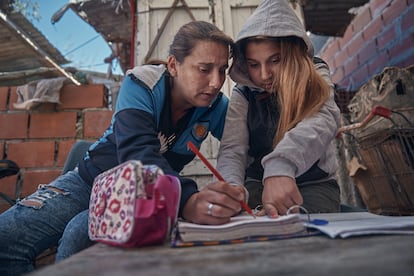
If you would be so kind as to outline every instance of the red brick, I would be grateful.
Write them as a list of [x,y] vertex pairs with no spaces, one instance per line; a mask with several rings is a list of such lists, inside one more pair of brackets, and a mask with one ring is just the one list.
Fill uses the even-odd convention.
[[378,18],[374,18],[367,26],[364,30],[362,34],[366,42],[369,42],[375,39],[382,30],[383,27],[381,18],[377,17]]
[[48,103],[44,102],[46,103],[42,103],[37,106],[36,107],[36,108],[32,110],[35,110],[37,112],[56,112],[57,108],[56,109],[57,104],[55,103]]
[[47,167],[53,166],[54,162],[55,148],[55,141],[30,141],[32,142],[10,143],[8,146],[8,158],[14,161],[22,168]]
[[353,73],[357,68],[359,64],[358,62],[358,58],[356,57],[352,58],[350,58],[344,65],[344,72],[345,76],[348,75],[353,74]]
[[371,12],[368,6],[366,6],[362,8],[359,13],[352,21],[353,29],[355,33],[358,33],[364,29],[369,23],[372,19]]
[[31,120],[29,130],[29,138],[38,138],[75,137],[76,133],[77,113],[75,112],[59,112],[55,113],[31,113]]
[[110,124],[113,112],[114,111],[108,110],[90,110],[84,112],[84,137],[87,138],[98,138],[102,136],[103,132],[107,129]]
[[335,59],[331,58],[333,59],[327,60],[324,61],[328,64],[328,68],[330,69],[330,71],[334,70],[337,66]]
[[9,92],[9,88],[7,87],[0,87],[0,111],[3,111],[7,110],[8,98]]
[[[0,179],[0,192],[1,192],[7,196],[12,200],[16,200],[16,191],[17,175],[12,175],[14,176],[10,176]],[[2,198],[0,196],[0,214],[10,208],[12,205]]]
[[380,53],[376,58],[372,59],[372,61],[368,63],[368,71],[371,76],[373,76],[376,74],[380,73],[384,67],[388,65],[390,59],[387,52],[385,51],[384,51]]
[[338,40],[341,49],[345,49],[344,48],[349,41],[354,37],[355,33],[353,29],[353,25],[351,24],[349,24],[343,36],[343,37]]
[[335,39],[333,39],[327,46],[321,55],[321,59],[322,58],[327,61],[328,60],[334,57],[340,50],[338,41]]
[[23,112],[21,113],[6,113],[0,114],[0,139],[10,139],[27,138],[28,114]]
[[414,26],[414,0],[413,0],[413,4],[410,6],[409,7],[406,12],[402,17],[401,22],[401,32],[404,33],[410,32]]
[[349,56],[352,56],[359,52],[365,43],[361,33],[357,33],[359,34],[355,34],[354,38],[350,41],[346,48],[346,50]]
[[386,47],[391,43],[394,42],[397,36],[397,33],[396,35],[394,24],[391,24],[381,33],[377,36],[377,41],[378,47],[380,51],[387,48]]
[[360,64],[364,64],[365,63],[369,60],[373,58],[377,58],[378,52],[379,52],[375,42],[375,40],[372,41],[367,43],[366,43],[360,51],[359,50],[358,57]]
[[1,199],[0,200],[0,214],[2,213],[11,207],[11,205],[5,201]]
[[370,7],[372,16],[375,17],[381,14],[386,7],[390,4],[390,2],[395,1],[393,0],[373,0],[375,1],[370,1]]
[[343,66],[339,66],[341,67],[335,68],[337,69],[333,71],[334,73],[332,75],[332,79],[333,83],[340,83],[344,77],[344,71]]
[[352,75],[352,78],[355,88],[358,89],[368,80],[369,80],[371,76],[369,74],[367,65],[363,65],[358,68],[357,67]]
[[390,56],[390,57],[395,58],[401,55],[404,55],[406,52],[411,51],[414,47],[414,38],[413,34],[410,34],[404,38],[396,43],[389,49],[388,49]]
[[406,1],[405,1],[399,0],[401,1],[392,1],[390,6],[387,7],[382,14],[382,18],[384,23],[384,26],[386,26],[390,24],[398,18],[404,11],[407,7],[407,5]]
[[411,55],[405,59],[404,59],[400,62],[395,65],[401,67],[406,67],[414,65],[414,54],[412,55]]
[[102,108],[106,107],[107,103],[107,95],[105,86],[101,84],[94,84],[77,86],[73,84],[69,84],[62,87],[60,98],[61,104],[56,107],[59,109],[73,109],[96,108]]
[[10,198],[15,199],[16,195],[16,191],[17,175],[14,175],[6,177],[0,179],[0,191],[10,197]]
[[1,142],[0,143],[0,158],[3,159],[5,158],[5,154],[4,149],[5,143]]
[[57,161],[56,166],[63,167],[66,161],[68,155],[73,145],[76,141],[74,140],[65,140],[67,141],[62,141],[58,142],[58,148]]
[[348,56],[347,51],[343,50],[341,51],[336,55],[334,61],[335,59],[335,64],[342,65],[344,64],[349,57]]
[[48,184],[58,177],[61,173],[61,171],[59,170],[44,170],[40,171],[26,171],[24,174],[24,181],[22,187],[22,197],[28,196],[37,190],[39,184]]
[[20,110],[22,109],[18,109],[14,108],[13,104],[16,103],[18,98],[17,95],[16,91],[17,87],[13,86],[15,87],[10,87],[10,95],[8,107],[9,110]]

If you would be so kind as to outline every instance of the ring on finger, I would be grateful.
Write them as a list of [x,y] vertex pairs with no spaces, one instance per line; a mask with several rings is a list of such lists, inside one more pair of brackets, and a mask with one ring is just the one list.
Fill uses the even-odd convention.
[[210,203],[209,202],[207,209],[207,214],[211,216],[212,215],[212,211],[214,204]]

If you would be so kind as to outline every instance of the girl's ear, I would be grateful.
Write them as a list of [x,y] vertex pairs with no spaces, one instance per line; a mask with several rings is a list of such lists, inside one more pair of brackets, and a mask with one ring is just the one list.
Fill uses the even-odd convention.
[[176,60],[175,56],[170,55],[167,59],[167,67],[169,72],[172,77],[175,77],[177,73],[177,67],[176,69],[177,64],[177,60]]

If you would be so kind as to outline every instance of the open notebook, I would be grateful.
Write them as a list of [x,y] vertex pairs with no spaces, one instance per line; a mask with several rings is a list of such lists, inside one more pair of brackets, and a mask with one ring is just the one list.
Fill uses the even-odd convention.
[[[332,238],[346,238],[354,236],[390,234],[414,234],[414,216],[391,216],[379,215],[367,212],[351,212],[347,213],[332,213],[310,214],[310,216],[313,220],[320,219],[329,222],[325,224],[315,224],[307,222],[307,220],[303,220],[306,227],[319,230],[321,232]],[[303,217],[306,215],[300,215]]]
[[273,219],[266,216],[253,218],[253,217],[244,213],[232,218],[230,222],[222,225],[203,225],[191,223],[183,221],[178,222],[172,236],[171,247],[199,246],[204,245],[230,244],[246,242],[273,240],[324,234],[329,237],[334,238],[346,238],[354,236],[366,235],[389,234],[414,234],[414,216],[409,216],[395,217],[378,215],[367,212],[351,212],[349,213],[303,214],[292,214]]
[[305,236],[310,234],[307,228],[304,224],[300,215],[296,214],[291,214],[274,219],[264,216],[255,218],[245,213],[243,213],[232,218],[230,222],[222,225],[202,225],[183,221],[179,221],[173,234],[172,243],[172,247],[222,244],[247,242],[263,240],[278,239],[293,237]]

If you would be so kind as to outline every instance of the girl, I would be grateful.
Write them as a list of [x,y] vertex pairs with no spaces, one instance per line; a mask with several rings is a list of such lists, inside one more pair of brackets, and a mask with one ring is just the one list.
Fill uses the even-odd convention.
[[313,57],[313,47],[302,24],[286,0],[264,0],[250,17],[242,28],[236,41],[234,61],[229,74],[237,84],[233,90],[218,158],[218,169],[226,181],[237,184],[244,184],[249,192],[249,206],[254,209],[258,204],[263,207],[262,213],[274,217],[286,213],[289,208],[295,205],[302,205],[310,212],[339,212],[339,188],[335,180],[337,166],[333,142],[339,123],[340,112],[333,98],[333,85],[330,79],[328,66],[321,60]]

